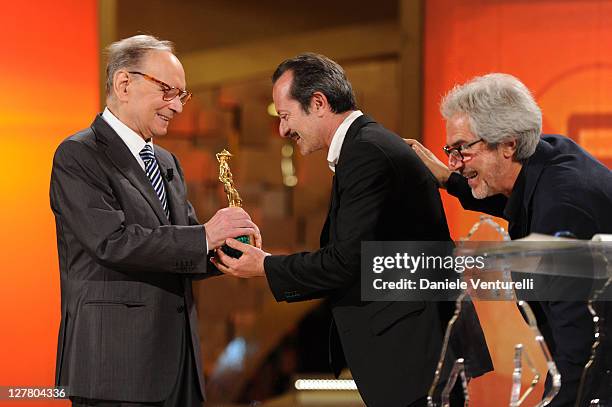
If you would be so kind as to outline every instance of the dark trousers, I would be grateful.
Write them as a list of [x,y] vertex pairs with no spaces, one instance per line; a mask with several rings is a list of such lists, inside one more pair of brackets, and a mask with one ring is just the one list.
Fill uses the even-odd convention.
[[[549,407],[572,407],[576,404],[583,372],[591,353],[591,347],[594,340],[594,327],[591,316],[588,312],[586,302],[541,301],[536,303],[529,302],[538,321],[538,326],[547,344],[561,376],[561,389],[551,402]],[[592,369],[591,380],[587,381],[583,390],[583,405],[588,405],[587,399],[602,397],[597,391],[599,382],[604,378],[604,370],[598,362]],[[550,391],[552,384],[551,376],[547,374],[545,385],[545,394]],[[599,350],[603,353],[608,345],[604,339]]]
[[[585,366],[591,355],[591,346],[595,339],[591,315],[586,312],[586,302],[582,311],[576,306],[577,302],[543,302],[538,304],[541,308],[539,309],[530,302],[538,320],[538,325],[551,351],[554,360],[561,375],[561,390],[548,406],[553,407],[575,407]],[[597,349],[595,361],[587,372],[581,392],[580,406],[588,406],[591,399],[599,399],[603,406],[612,405],[612,302],[601,301],[594,303],[595,310],[600,319],[600,343]],[[549,392],[552,386],[551,376],[547,375],[545,385],[545,393]],[[553,319],[551,315],[564,315]]]

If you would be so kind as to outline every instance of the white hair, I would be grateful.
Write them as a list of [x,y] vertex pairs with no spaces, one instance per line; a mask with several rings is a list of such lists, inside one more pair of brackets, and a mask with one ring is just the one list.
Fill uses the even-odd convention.
[[133,69],[137,69],[143,58],[148,52],[153,50],[166,51],[174,53],[174,46],[172,42],[161,40],[149,35],[138,35],[129,37],[113,43],[107,47],[108,59],[106,70],[106,95],[110,97],[113,86],[114,74],[120,69],[124,68]]
[[518,161],[524,161],[534,153],[542,131],[542,112],[525,85],[512,75],[500,73],[493,73],[482,76],[476,77],[461,85],[457,85],[443,97],[440,108],[441,114],[447,121],[456,114],[465,114],[468,118],[471,131],[478,137],[483,139],[487,144],[494,146],[504,141],[515,138],[517,144],[514,159]]

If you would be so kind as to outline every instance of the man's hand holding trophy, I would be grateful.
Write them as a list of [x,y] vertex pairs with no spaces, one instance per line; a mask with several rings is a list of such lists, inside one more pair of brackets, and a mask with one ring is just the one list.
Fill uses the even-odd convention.
[[[261,250],[261,235],[249,236],[240,236],[235,239],[227,239],[225,244],[216,251],[216,258],[212,259],[213,263],[223,273],[245,278],[265,275],[263,263],[264,258],[270,254]],[[229,166],[229,161],[232,155],[225,149],[215,155],[219,163],[219,181],[224,185],[224,189],[227,196],[229,207],[242,207],[242,200],[234,185],[232,173]]]

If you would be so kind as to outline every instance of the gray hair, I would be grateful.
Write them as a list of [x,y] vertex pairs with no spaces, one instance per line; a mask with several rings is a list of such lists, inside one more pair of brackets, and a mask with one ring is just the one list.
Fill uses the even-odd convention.
[[114,74],[120,69],[124,68],[133,69],[137,69],[143,58],[148,52],[153,50],[166,51],[174,53],[174,44],[169,41],[160,40],[153,36],[147,35],[138,35],[129,37],[113,43],[107,47],[108,59],[106,70],[106,95],[110,97],[113,84]]
[[541,134],[542,126],[542,114],[540,109],[527,87],[512,75],[500,73],[492,73],[482,76],[476,77],[461,85],[457,85],[443,98],[440,108],[441,114],[447,121],[456,114],[464,114],[468,116],[471,131],[478,137],[483,139],[487,144],[493,146],[516,137],[517,147],[513,158],[518,161],[524,161],[534,153]]

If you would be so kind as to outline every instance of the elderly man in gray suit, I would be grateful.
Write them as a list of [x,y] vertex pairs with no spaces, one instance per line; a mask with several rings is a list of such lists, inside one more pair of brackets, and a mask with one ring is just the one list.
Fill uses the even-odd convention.
[[183,173],[176,156],[152,143],[155,138],[166,134],[169,123],[191,97],[186,88],[184,69],[174,53],[172,43],[139,34],[110,45],[106,88],[107,106],[89,127],[71,136],[60,144],[54,157],[50,191],[51,207],[55,216],[61,281],[61,315],[56,370],[56,386],[67,386],[73,406],[201,406],[204,399],[204,384],[200,359],[196,309],[192,293],[192,279],[220,274],[209,261],[208,252],[221,246],[226,238],[255,234],[257,245],[261,242],[259,231],[246,212],[239,208],[222,208],[205,224],[200,224],[187,197]]

